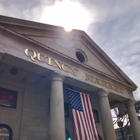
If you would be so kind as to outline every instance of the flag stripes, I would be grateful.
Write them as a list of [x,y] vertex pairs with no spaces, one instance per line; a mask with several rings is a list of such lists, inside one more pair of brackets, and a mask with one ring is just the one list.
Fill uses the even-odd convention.
[[76,140],[99,140],[98,138],[98,134],[94,118],[91,102],[90,98],[88,94],[85,94],[68,89],[67,90],[67,91],[69,98],[71,110],[74,124],[75,134]]

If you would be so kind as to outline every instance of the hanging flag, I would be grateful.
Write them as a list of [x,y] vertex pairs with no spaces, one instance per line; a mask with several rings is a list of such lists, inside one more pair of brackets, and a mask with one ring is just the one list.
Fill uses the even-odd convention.
[[99,140],[98,135],[98,134],[94,118],[91,102],[90,98],[88,94],[84,94],[80,92],[74,91],[70,89],[67,89],[67,93],[69,98],[70,106],[72,114],[74,126],[76,138],[76,140]]

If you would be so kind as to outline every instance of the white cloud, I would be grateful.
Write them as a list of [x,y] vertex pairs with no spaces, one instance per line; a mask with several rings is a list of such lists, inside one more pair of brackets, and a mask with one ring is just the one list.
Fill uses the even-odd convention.
[[[89,10],[89,15],[92,19],[92,24],[88,21],[86,25],[89,29],[87,30],[83,27],[92,38],[111,58],[136,84],[140,87],[140,51],[140,15],[139,17],[140,9],[140,0],[133,1],[129,0],[125,1],[119,0],[115,1],[109,0],[104,1],[92,0],[94,1],[86,0],[72,0],[72,2],[79,3],[82,5],[85,11]],[[46,9],[52,8],[56,3],[54,2],[60,3],[64,1],[57,1],[53,0],[49,1],[43,0],[30,0],[32,1],[26,0],[0,0],[0,13],[4,15],[20,18],[31,20],[45,22],[41,18],[44,11],[49,12]],[[136,91],[135,99],[140,99],[140,95],[137,93],[140,93],[140,88]],[[46,12],[46,22],[49,17]],[[50,24],[56,24],[55,22]],[[45,20],[45,15],[43,17]],[[71,12],[73,12],[71,8]],[[90,24],[88,27],[89,22]],[[60,8],[59,11],[60,13]]]

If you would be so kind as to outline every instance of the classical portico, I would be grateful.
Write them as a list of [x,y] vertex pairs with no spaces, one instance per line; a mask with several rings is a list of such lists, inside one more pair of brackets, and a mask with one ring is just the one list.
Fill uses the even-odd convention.
[[116,107],[120,104],[125,104],[127,108],[133,134],[135,140],[140,140],[140,129],[134,106],[134,98],[132,92],[138,88],[99,47],[86,33],[82,31],[74,30],[68,34],[62,28],[43,24],[6,17],[0,16],[0,96],[0,112],[1,110],[0,124],[5,124],[9,126],[13,132],[13,140],[28,140],[32,139],[37,140],[65,140],[69,138],[76,140],[75,138],[73,124],[70,112],[68,96],[65,89],[69,88],[90,95],[94,110],[97,112],[97,118],[96,123],[99,135],[101,136],[103,140],[116,140],[110,109]]
[[[51,87],[52,85],[51,92],[51,112],[50,119],[51,117],[50,126],[50,140],[56,140],[60,138],[63,139],[65,139],[64,126],[64,107],[61,101],[63,100],[63,84],[64,76],[61,76],[63,75],[57,73],[53,73],[52,76],[52,82]],[[111,114],[109,100],[108,95],[110,94],[107,90],[103,89],[99,89],[96,93],[99,99],[100,115],[101,113],[102,127],[104,136],[104,140],[116,140],[116,137],[112,120],[112,116]],[[139,123],[134,106],[134,101],[130,100],[129,100],[125,103],[127,108],[130,121],[133,133],[134,138],[135,140],[139,140],[140,138]],[[62,131],[58,131],[58,129],[60,130],[64,130]],[[56,131],[55,129],[56,127]]]

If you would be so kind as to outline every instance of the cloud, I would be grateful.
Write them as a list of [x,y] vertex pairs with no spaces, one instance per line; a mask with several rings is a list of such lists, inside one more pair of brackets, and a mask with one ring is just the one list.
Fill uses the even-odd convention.
[[[138,0],[133,1],[129,0],[125,1],[119,0],[115,1],[109,0],[104,1],[94,0],[71,0],[74,2],[79,2],[89,13],[92,19],[92,23],[88,24],[88,29],[86,31],[91,37],[111,58],[136,84],[140,87],[140,51],[140,15],[139,17],[140,9],[140,1]],[[59,1],[51,0],[48,1],[44,0],[30,0],[32,1],[26,0],[0,0],[0,13],[4,15],[35,21],[39,22],[44,8],[49,7],[53,5]],[[135,92],[135,96],[136,100],[140,99],[140,95],[137,93],[140,93],[140,88]]]
[[[140,7],[140,2],[138,1],[133,2],[131,1],[124,3],[124,1],[117,1],[119,2],[112,3],[110,2],[105,4],[99,3],[97,5],[98,11],[95,16],[98,16],[98,21],[91,24],[89,27],[87,32],[89,33],[92,38],[111,58],[138,86],[140,86],[140,79],[139,81],[140,73],[139,75],[140,67],[140,15],[139,17],[140,10],[139,5]],[[140,95],[137,94],[140,93],[140,89],[138,88],[139,89],[135,92],[134,92],[136,100],[140,100]],[[96,7],[95,5],[94,8]],[[104,9],[103,11],[101,10]]]

